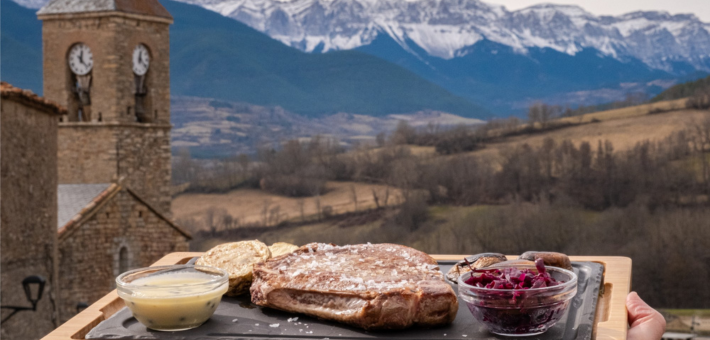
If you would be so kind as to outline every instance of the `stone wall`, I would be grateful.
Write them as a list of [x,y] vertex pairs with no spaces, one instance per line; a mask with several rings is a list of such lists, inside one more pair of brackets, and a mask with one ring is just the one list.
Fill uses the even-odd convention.
[[58,136],[59,154],[58,167],[60,184],[99,183],[108,183],[125,176],[124,184],[135,191],[163,213],[170,217],[171,196],[170,191],[171,171],[170,126],[162,124],[116,123],[88,123],[73,122],[69,123],[60,123]]
[[94,64],[92,72],[91,99],[92,120],[97,121],[100,113],[103,121],[126,122],[135,122],[134,75],[132,69],[132,54],[136,45],[143,44],[147,46],[151,57],[149,70],[146,76],[147,95],[146,100],[146,111],[153,122],[168,124],[170,119],[169,38],[169,26],[170,20],[159,18],[113,12],[114,13],[81,13],[43,16],[44,96],[68,108],[70,121],[77,121],[78,102],[71,89],[73,77],[67,63],[68,52],[75,43],[84,43],[92,50]]
[[[123,270],[148,266],[170,252],[188,251],[188,239],[124,189],[105,201],[89,219],[59,235],[61,304],[60,309],[60,318],[63,323],[76,314],[76,305],[80,302],[91,304],[115,288],[115,277]],[[125,260],[121,261],[121,249],[125,247]],[[128,268],[121,268],[121,262],[125,263]]]
[[[57,116],[19,102],[3,97],[0,106],[0,187],[0,211],[1,225],[0,264],[1,300],[3,305],[31,306],[26,299],[21,283],[24,278],[31,275],[40,275],[47,279],[43,297],[40,301],[36,312],[22,310],[1,326],[0,339],[39,339],[56,327],[56,280],[57,186]],[[2,318],[9,314],[9,310],[2,309]]]

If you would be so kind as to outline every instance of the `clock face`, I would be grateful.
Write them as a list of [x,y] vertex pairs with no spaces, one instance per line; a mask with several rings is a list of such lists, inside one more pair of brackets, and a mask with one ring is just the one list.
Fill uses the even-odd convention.
[[141,76],[145,75],[149,67],[150,59],[149,53],[145,45],[139,44],[134,49],[132,58],[133,62],[133,70],[136,75]]
[[88,46],[82,43],[78,43],[72,47],[69,53],[68,61],[71,71],[77,75],[85,75],[89,73],[92,69],[93,65],[93,56],[91,51]]

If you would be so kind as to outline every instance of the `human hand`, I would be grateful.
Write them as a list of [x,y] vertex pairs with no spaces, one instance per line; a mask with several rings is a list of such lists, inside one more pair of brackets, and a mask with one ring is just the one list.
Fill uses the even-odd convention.
[[627,295],[626,303],[629,327],[627,340],[660,340],[666,328],[666,322],[663,316],[657,311],[652,308],[641,299],[636,292],[632,292]]

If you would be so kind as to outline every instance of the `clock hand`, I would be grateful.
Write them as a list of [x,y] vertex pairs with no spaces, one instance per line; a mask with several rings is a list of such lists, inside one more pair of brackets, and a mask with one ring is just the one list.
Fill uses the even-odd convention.
[[85,66],[87,66],[83,58],[84,55],[83,50],[80,52],[79,59],[80,63]]

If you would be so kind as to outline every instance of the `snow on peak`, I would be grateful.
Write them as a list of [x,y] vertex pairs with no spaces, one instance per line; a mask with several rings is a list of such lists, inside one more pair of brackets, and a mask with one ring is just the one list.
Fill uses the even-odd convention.
[[432,56],[449,59],[464,55],[470,46],[483,39],[506,45],[521,53],[532,47],[550,48],[573,55],[585,48],[594,48],[609,56],[637,58],[656,68],[667,68],[666,60],[697,60],[710,54],[710,26],[691,14],[672,15],[661,11],[633,12],[618,16],[596,16],[578,6],[544,3],[509,12],[504,6],[490,4],[477,0],[470,1],[462,0],[178,0],[199,5],[240,21],[286,44],[308,52],[352,49],[369,44],[380,34],[388,35],[406,50],[414,53],[413,43]]
[[[578,6],[543,3],[511,12],[501,5],[489,4],[479,0],[176,0],[197,5],[240,21],[288,45],[308,52],[352,49],[369,44],[380,34],[386,34],[411,53],[418,48],[435,57],[449,59],[465,55],[469,47],[484,39],[506,45],[521,53],[532,47],[550,48],[573,55],[585,48],[594,48],[609,56],[638,58],[653,68],[669,69],[668,60],[687,60],[702,69],[708,67],[701,61],[710,57],[710,23],[704,23],[692,14],[673,14],[663,11],[638,11],[616,16],[596,16]],[[41,8],[49,0],[13,0],[21,5],[31,8]]]

